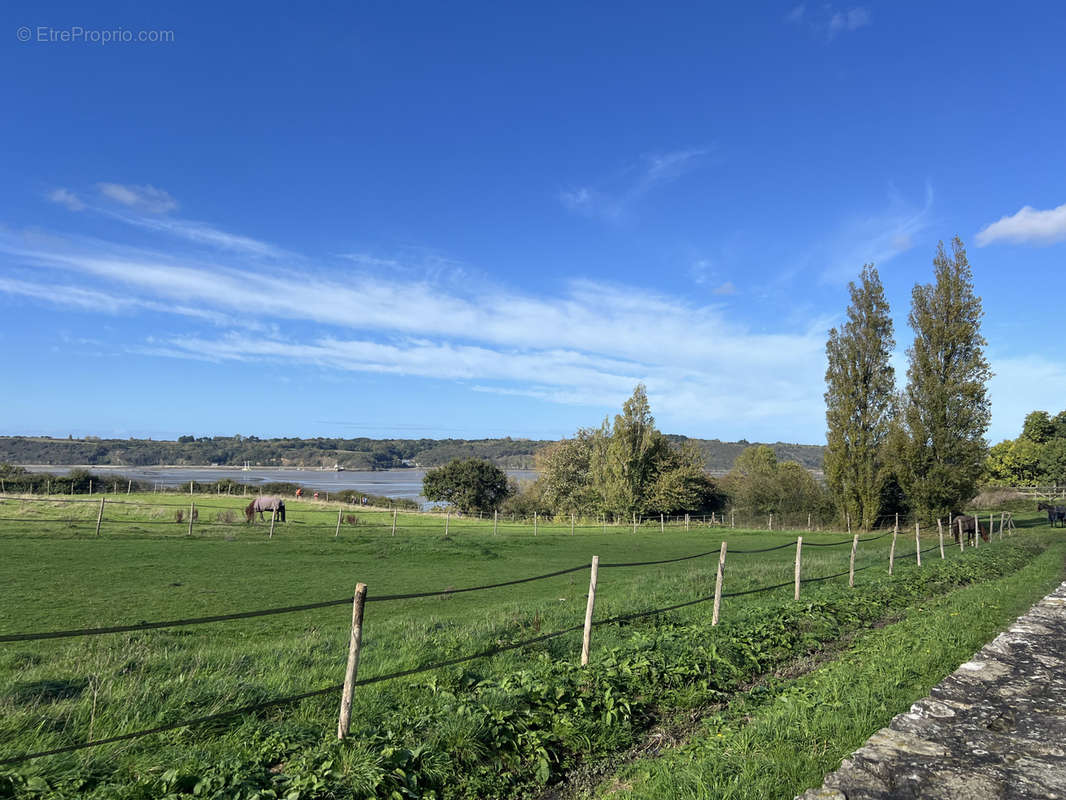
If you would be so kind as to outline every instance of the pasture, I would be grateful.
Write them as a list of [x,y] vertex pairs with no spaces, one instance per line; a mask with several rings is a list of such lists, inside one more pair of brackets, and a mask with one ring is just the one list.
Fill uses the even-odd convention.
[[[289,501],[285,525],[227,523],[245,505],[240,498],[197,497],[198,516],[188,536],[188,496],[113,497],[97,537],[97,504],[5,498],[0,508],[0,581],[7,591],[0,612],[0,635],[178,619],[350,598],[357,580],[369,585],[359,679],[368,680],[578,626],[584,617],[589,570],[483,591],[452,594],[455,589],[524,578],[588,564],[593,554],[601,558],[595,619],[602,620],[706,598],[714,589],[719,542],[729,541],[724,590],[727,595],[781,583],[777,590],[724,598],[721,625],[711,629],[709,602],[594,628],[590,667],[577,667],[581,630],[487,658],[356,688],[352,734],[344,745],[333,744],[339,692],[215,722],[0,768],[0,792],[65,797],[159,797],[195,792],[207,797],[526,796],[579,766],[607,759],[631,746],[660,713],[719,702],[749,678],[921,598],[1018,569],[1047,544],[1049,534],[1021,534],[962,552],[947,539],[941,563],[934,534],[922,539],[924,567],[915,565],[913,533],[899,536],[894,577],[886,576],[891,535],[864,541],[857,551],[855,589],[846,588],[850,541],[840,533],[804,533],[803,578],[845,575],[804,584],[800,604],[792,599],[794,547],[747,554],[793,541],[798,532],[756,532],[705,527],[611,526],[528,525],[451,518],[446,538],[440,515],[398,514],[395,536],[389,512],[346,508],[337,534],[337,506]],[[209,624],[54,640],[0,643],[0,759],[130,732],[337,685],[343,676],[352,607],[344,602],[322,609]],[[664,560],[706,552],[710,555],[674,563],[623,567],[606,564]],[[429,597],[374,602],[375,596],[425,592]]]

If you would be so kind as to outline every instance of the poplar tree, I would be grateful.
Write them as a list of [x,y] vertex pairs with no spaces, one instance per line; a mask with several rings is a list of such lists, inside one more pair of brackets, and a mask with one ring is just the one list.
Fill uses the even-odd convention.
[[656,428],[644,384],[638,384],[630,398],[623,403],[622,413],[615,416],[613,428],[607,436],[606,420],[602,429],[604,433],[600,447],[594,447],[591,467],[595,483],[600,487],[604,507],[616,513],[643,512],[647,493],[658,474],[656,466],[666,446],[665,440]]
[[962,510],[963,504],[974,495],[988,450],[984,437],[991,416],[986,384],[992,375],[983,348],[988,344],[979,331],[983,312],[980,298],[975,295],[971,270],[962,241],[955,236],[950,258],[940,241],[934,261],[935,283],[914,286],[909,322],[916,336],[908,352],[909,362],[903,421],[906,434],[901,475],[904,487],[914,509],[928,518]]
[[889,309],[878,273],[871,263],[863,267],[858,285],[849,282],[851,302],[847,310],[847,320],[840,329],[831,328],[827,343],[826,400],[827,445],[823,463],[826,480],[839,510],[866,530],[875,525],[881,504],[881,496],[886,477],[883,448],[888,435],[895,404],[895,375],[890,360],[895,343]]

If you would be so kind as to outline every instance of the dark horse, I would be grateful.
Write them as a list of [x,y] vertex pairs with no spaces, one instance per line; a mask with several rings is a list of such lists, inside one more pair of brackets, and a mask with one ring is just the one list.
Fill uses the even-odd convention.
[[1044,502],[1040,502],[1037,507],[1037,511],[1046,510],[1048,514],[1049,524],[1054,527],[1056,521],[1061,523],[1062,527],[1066,527],[1066,507],[1062,506],[1053,506]]
[[979,532],[983,541],[988,542],[990,541],[989,533],[978,522],[973,516],[959,515],[953,515],[950,519],[950,529],[955,542],[959,543],[959,536],[960,520],[963,535],[966,537],[966,542],[972,546],[975,542],[976,535],[975,531]]
[[252,522],[256,511],[260,516],[260,520],[263,520],[263,512],[266,511],[276,512],[278,521],[285,522],[285,505],[283,500],[276,496],[260,496],[251,502],[245,509],[246,522]]

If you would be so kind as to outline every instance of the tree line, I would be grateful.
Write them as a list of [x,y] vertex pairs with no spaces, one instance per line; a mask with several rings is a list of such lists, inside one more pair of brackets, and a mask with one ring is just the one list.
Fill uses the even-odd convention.
[[523,485],[510,480],[498,467],[478,459],[460,459],[426,473],[422,492],[429,501],[448,503],[463,511],[512,513],[522,516],[591,517],[627,521],[634,517],[711,513],[735,504],[758,513],[774,513],[801,508],[819,514],[830,506],[825,489],[806,467],[795,461],[779,461],[772,446],[754,445],[742,449],[729,473],[720,479],[710,477],[698,447],[683,437],[666,437],[656,427],[644,384],[639,384],[613,420],[606,417],[598,428],[580,428],[573,437],[548,444],[536,452],[537,480]]
[[972,272],[963,243],[955,236],[949,256],[941,241],[933,261],[934,281],[913,286],[908,323],[915,336],[907,351],[908,365],[905,388],[897,392],[891,357],[895,344],[893,325],[879,275],[873,265],[864,266],[858,282],[849,284],[851,300],[843,326],[830,330],[827,343],[826,402],[827,438],[825,477],[839,513],[864,529],[873,526],[880,515],[907,511],[927,519],[958,512],[975,493],[984,469],[988,447],[984,437],[991,415],[986,383],[992,375],[983,351],[987,343],[981,334],[982,304],[974,292]]
[[1021,433],[1016,439],[1003,441],[991,447],[985,467],[985,479],[989,484],[1009,486],[1066,486],[1066,411],[1061,411],[1053,417],[1046,411],[1038,410],[1026,415]]

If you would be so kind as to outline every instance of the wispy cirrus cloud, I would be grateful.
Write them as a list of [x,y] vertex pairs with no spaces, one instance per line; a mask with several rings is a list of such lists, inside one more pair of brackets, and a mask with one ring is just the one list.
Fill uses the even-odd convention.
[[833,12],[828,21],[828,36],[833,37],[842,32],[849,32],[870,25],[872,20],[869,10],[864,7],[855,7],[845,11]]
[[177,208],[177,203],[171,195],[164,190],[148,185],[137,186],[103,182],[96,185],[100,194],[106,198],[134,210],[153,214],[169,212]]
[[86,206],[76,193],[66,188],[57,188],[47,194],[47,198],[52,202],[64,206],[72,211],[79,211],[84,210]]
[[853,279],[867,262],[882,266],[913,247],[918,236],[929,228],[933,221],[934,192],[931,184],[926,184],[923,204],[918,206],[902,197],[894,190],[890,191],[888,207],[882,211],[849,220],[830,238],[816,247],[808,257],[809,262],[824,264],[821,280],[828,282],[840,282]]
[[857,6],[844,10],[839,10],[828,4],[822,5],[811,11],[804,2],[791,9],[784,19],[789,24],[806,26],[811,32],[819,37],[824,37],[826,41],[831,41],[840,34],[854,31],[872,24],[872,14],[866,6]]
[[567,209],[579,213],[611,221],[617,221],[625,217],[642,198],[655,188],[665,185],[702,164],[710,152],[710,148],[692,148],[663,153],[645,155],[602,186],[585,185],[571,188],[560,192],[560,200]]
[[[575,279],[558,292],[535,294],[470,282],[446,284],[428,277],[336,271],[322,265],[299,274],[267,268],[250,253],[218,249],[212,257],[148,250],[71,237],[0,235],[0,250],[8,277],[0,283],[0,292],[107,315],[170,315],[176,332],[154,335],[131,348],[140,355],[194,360],[313,364],[327,371],[404,375],[461,382],[478,390],[527,396],[564,404],[617,405],[639,380],[647,383],[661,413],[685,420],[747,422],[751,431],[793,430],[797,419],[808,417],[815,429],[820,425],[823,322],[779,333],[755,332],[728,319],[722,309],[641,287]],[[250,336],[249,325],[257,320],[263,327]]]
[[999,220],[984,227],[976,236],[977,246],[984,246],[999,241],[1022,244],[1037,245],[1048,245],[1066,240],[1066,203],[1053,209],[1039,210],[1026,205],[1013,215],[1003,217]]
[[207,223],[170,216],[168,212],[177,208],[177,202],[167,191],[148,185],[139,186],[100,182],[97,186],[99,198],[112,201],[123,207],[118,210],[105,202],[83,200],[81,196],[68,188],[59,188],[48,194],[48,199],[73,211],[89,210],[138,228],[163,234],[212,249],[272,259],[290,258],[295,255],[258,239],[228,232]]

